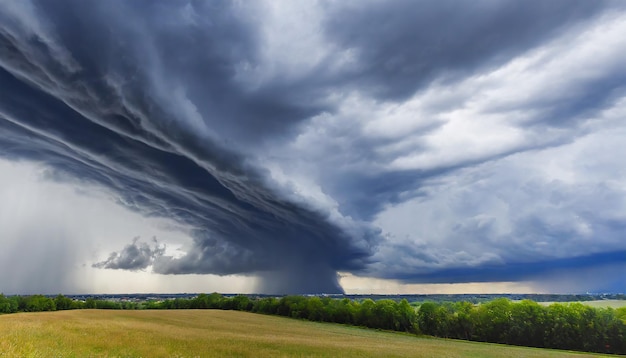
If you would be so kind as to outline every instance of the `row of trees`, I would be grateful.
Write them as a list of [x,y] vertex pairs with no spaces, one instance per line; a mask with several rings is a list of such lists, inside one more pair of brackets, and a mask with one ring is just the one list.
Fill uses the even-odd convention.
[[328,297],[287,296],[280,298],[271,297],[252,299],[246,296],[237,296],[229,298],[214,293],[209,295],[202,294],[192,299],[178,299],[147,303],[145,308],[154,309],[214,309],[237,310],[274,315],[278,315],[307,320],[340,323],[390,330],[410,332],[417,332],[416,324],[417,311],[404,299],[399,302],[387,299],[375,301],[368,299],[361,302],[348,299],[335,299]]
[[404,299],[398,302],[387,299],[374,301],[370,299],[359,301],[316,297],[288,296],[280,298],[251,299],[245,296],[226,298],[216,293],[209,295],[201,295],[191,300],[183,299],[170,300],[150,304],[149,309],[208,308],[238,310],[286,316],[295,318],[355,325],[381,329],[419,333],[440,337],[537,347],[609,353],[626,353],[626,307],[617,309],[607,308],[594,308],[580,303],[554,304],[546,307],[530,300],[514,302],[504,298],[477,305],[467,302],[436,303],[428,302],[421,304],[417,310]]
[[[30,312],[49,311],[54,311],[58,309],[65,309],[57,307],[57,300],[41,295],[25,296],[15,296],[7,297],[0,293],[0,313]],[[65,301],[59,301],[60,307],[64,307]],[[63,298],[70,301],[70,306],[73,301],[64,297]]]
[[622,354],[626,354],[626,307],[617,309],[605,308],[595,308],[578,303],[554,304],[546,307],[529,300],[514,302],[504,298],[476,305],[469,302],[437,303],[427,302],[415,308],[404,299],[400,301],[386,299],[374,301],[370,299],[361,300],[339,299],[327,297],[315,297],[295,296],[255,298],[244,296],[227,297],[214,293],[209,295],[201,294],[194,298],[180,298],[162,301],[134,302],[117,302],[89,299],[85,301],[76,301],[60,295],[54,298],[38,295],[24,297],[16,296],[6,297],[0,294],[0,313],[27,312],[90,308],[107,309],[213,309],[236,310],[284,316],[315,321],[331,322],[451,338],[527,346]]
[[626,354],[626,307],[617,309],[607,308],[594,308],[580,303],[554,304],[546,307],[529,300],[515,302],[505,299],[498,299],[493,301],[479,305],[463,302],[442,304],[425,303],[420,306],[418,316],[418,327],[422,333],[434,336],[536,347],[553,348],[594,352],[615,353]]
[[51,298],[43,295],[21,296],[5,296],[0,293],[0,314],[5,313],[30,312],[35,312],[78,309],[139,309],[143,308],[141,303],[131,302],[115,302],[104,300],[97,300],[90,298],[85,301],[81,301],[73,300],[62,295]]

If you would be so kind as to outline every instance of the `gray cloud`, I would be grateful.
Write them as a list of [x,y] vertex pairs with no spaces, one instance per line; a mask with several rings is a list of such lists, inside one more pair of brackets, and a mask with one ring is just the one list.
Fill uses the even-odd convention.
[[[177,41],[176,29],[162,33],[145,33],[139,25],[122,20],[135,10],[119,3],[112,3],[96,13],[92,8],[79,13],[59,13],[57,9],[38,8],[50,18],[63,45],[81,67],[80,75],[76,76],[54,57],[46,57],[49,47],[36,41],[42,36],[25,37],[20,26],[4,28],[1,40],[7,50],[2,62],[3,101],[0,109],[4,155],[45,162],[54,168],[86,181],[109,187],[120,195],[120,203],[145,215],[171,218],[189,226],[194,234],[194,246],[187,256],[176,259],[160,258],[155,270],[164,273],[210,273],[227,274],[284,270],[295,264],[325,267],[325,272],[362,266],[369,253],[375,230],[360,222],[362,236],[354,236],[341,227],[352,225],[349,219],[328,220],[326,213],[298,198],[285,196],[284,189],[271,183],[266,172],[236,150],[244,148],[238,136],[231,149],[225,146],[233,132],[262,134],[261,129],[247,123],[257,108],[248,108],[245,95],[230,82],[232,57],[241,55],[232,46],[233,41],[244,44],[250,39],[225,39],[212,31],[202,33],[209,37],[196,39],[203,47]],[[212,10],[207,21],[231,36],[244,31],[244,26],[233,19],[226,3]],[[160,25],[164,15],[172,14],[159,6],[143,9],[146,18]],[[98,25],[108,13],[107,22],[120,18],[119,34],[112,37]],[[110,259],[103,267],[125,267],[130,256],[121,255]],[[111,57],[91,53],[88,45],[95,42]],[[121,38],[132,43],[134,52],[126,53],[119,47]],[[254,115],[254,120],[281,114],[279,109],[270,115]],[[173,54],[184,50],[190,63]],[[201,94],[212,100],[200,102],[192,96]],[[76,32],[88,18],[92,26]],[[247,115],[239,116],[235,108],[250,110]],[[181,31],[193,31],[195,25],[188,24]],[[316,279],[323,281],[330,278],[321,273]],[[331,284],[333,293],[341,289],[337,284]],[[194,104],[210,105],[215,100],[214,106],[203,108]],[[233,107],[219,109],[230,101]],[[227,94],[228,102],[218,99]],[[135,67],[126,68],[125,60]],[[290,292],[289,286],[280,290]]]
[[[621,167],[623,159],[611,160],[612,154],[619,146],[622,128],[611,135],[596,134],[566,146],[521,154],[443,176],[424,185],[429,190],[419,197],[384,211],[377,219],[379,225],[387,229],[387,242],[375,256],[384,258],[368,268],[366,275],[400,279],[405,282],[429,282],[434,283],[512,281],[539,281],[544,289],[552,279],[566,283],[569,290],[621,290],[619,278],[624,269],[625,248],[621,239],[624,223],[624,190],[612,180],[598,179],[610,177],[615,168]],[[606,280],[596,281],[584,272],[597,270],[610,273]],[[576,286],[574,278],[576,274],[582,277]],[[591,166],[595,166],[593,173],[584,174]]]
[[165,245],[159,246],[156,238],[153,238],[154,245],[152,246],[145,242],[140,242],[140,237],[135,237],[132,243],[126,246],[119,252],[112,252],[106,260],[92,264],[93,268],[130,270],[133,271],[146,269],[148,266],[152,265],[153,261],[163,255],[165,251]]
[[370,89],[377,96],[395,99],[404,99],[433,81],[454,81],[500,65],[580,23],[593,18],[610,6],[611,2],[593,2],[557,0],[547,3],[539,0],[527,1],[493,1],[487,0],[468,3],[459,3],[455,1],[403,1],[395,1],[392,7],[384,2],[372,2],[365,7],[359,2],[346,2],[329,17],[327,30],[329,39],[338,42],[341,46],[355,49],[359,55],[358,65],[349,80],[352,85]]
[[[571,183],[560,187],[545,183],[548,174],[534,167],[538,181],[525,177],[524,162],[509,159],[524,155],[531,163],[542,163],[542,153],[576,144],[614,125],[624,95],[623,42],[618,26],[625,10],[619,2],[553,1],[451,3],[447,1],[298,4],[199,2],[110,1],[93,4],[70,0],[62,4],[38,1],[0,4],[0,155],[7,159],[37,161],[50,168],[49,177],[65,182],[75,180],[102,186],[117,194],[116,202],[144,216],[172,218],[192,234],[193,242],[183,257],[169,257],[157,247],[136,241],[95,266],[105,268],[145,269],[162,274],[259,274],[264,292],[340,292],[336,271],[365,273],[380,277],[433,282],[517,278],[521,276],[486,274],[497,263],[512,273],[520,264],[536,265],[527,271],[538,274],[547,270],[551,259],[572,266],[585,261],[583,253],[562,254],[584,240],[567,221],[576,215],[595,225],[594,235],[613,238],[623,219],[606,213],[593,215],[581,208],[588,204],[598,208],[592,189],[619,178],[619,173],[605,172],[588,183]],[[529,212],[495,215],[500,204],[486,199],[493,191],[508,187],[535,188],[536,192],[505,197]],[[446,215],[419,222],[401,210],[402,222],[391,225],[381,220],[395,209],[412,206],[443,211]],[[588,244],[591,263],[626,248],[607,239]],[[569,217],[563,219],[548,198],[561,196]],[[606,196],[624,197],[617,185],[599,190]],[[460,276],[453,270],[472,268],[476,275]],[[403,227],[423,235],[400,235]],[[594,173],[617,164],[612,159]],[[573,188],[582,187],[589,191],[582,195]],[[543,241],[553,249],[539,249]],[[441,187],[459,195],[451,197]],[[496,179],[484,179],[486,171]],[[614,143],[615,153],[624,148]],[[478,194],[466,195],[465,188]]]

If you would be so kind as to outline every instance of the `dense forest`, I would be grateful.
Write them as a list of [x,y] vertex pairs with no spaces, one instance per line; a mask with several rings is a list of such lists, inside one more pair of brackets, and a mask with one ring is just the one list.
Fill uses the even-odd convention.
[[399,301],[384,299],[375,301],[370,299],[356,300],[311,296],[296,296],[252,298],[245,296],[227,297],[214,293],[209,295],[201,294],[194,298],[179,298],[160,301],[134,302],[116,302],[105,300],[88,299],[84,301],[75,300],[59,295],[53,298],[41,295],[25,296],[5,296],[0,294],[0,313],[47,311],[77,309],[212,309],[237,310],[284,316],[306,320],[339,323],[388,330],[392,330],[450,338],[526,346],[621,354],[626,354],[626,307],[616,309],[608,308],[595,308],[578,303],[542,305],[530,300],[515,302],[503,298],[480,304],[474,304],[469,302],[421,303],[418,307],[412,306],[405,298]]

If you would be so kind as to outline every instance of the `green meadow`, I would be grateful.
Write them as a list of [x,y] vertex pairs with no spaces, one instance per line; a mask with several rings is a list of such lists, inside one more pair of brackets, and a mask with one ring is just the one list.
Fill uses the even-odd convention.
[[576,357],[595,356],[590,354],[423,337],[327,323],[318,323],[280,317],[234,311],[210,310],[145,310],[135,311],[113,310],[75,310],[65,311],[9,314],[0,316],[0,357],[217,357],[406,357]]
[[[596,300],[592,301],[579,301],[578,303],[588,306],[596,308],[617,308],[626,307],[626,300]],[[560,303],[562,304],[566,302],[538,302],[539,304],[544,306],[548,306],[555,303]],[[574,303],[573,301],[568,303]]]

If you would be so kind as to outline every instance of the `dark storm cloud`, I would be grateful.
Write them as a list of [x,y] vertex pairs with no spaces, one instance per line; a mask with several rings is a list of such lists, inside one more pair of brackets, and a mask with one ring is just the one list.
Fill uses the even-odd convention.
[[[119,134],[90,122],[67,106],[12,79],[10,94],[3,101],[2,144],[7,156],[43,161],[59,170],[69,173],[81,179],[103,184],[119,193],[122,204],[149,216],[173,218],[194,228],[195,247],[182,259],[160,259],[154,270],[163,273],[217,273],[222,274],[263,271],[275,269],[288,270],[292,262],[286,256],[295,255],[305,262],[341,269],[360,266],[368,251],[367,247],[356,246],[350,237],[336,226],[326,221],[323,214],[281,199],[280,195],[267,188],[259,172],[236,166],[243,164],[242,159],[225,151],[216,153],[196,153],[193,159],[145,144],[138,140]],[[326,277],[319,275],[318,280],[336,282],[335,276]],[[32,108],[26,104],[38,99],[37,106]],[[212,165],[219,166],[220,172],[213,172]],[[234,162],[221,161],[222,158],[231,158]],[[190,138],[188,147],[194,147]],[[291,290],[284,286],[283,291]]]
[[96,268],[128,270],[132,271],[143,270],[150,266],[156,258],[161,257],[165,251],[165,246],[159,246],[156,238],[153,238],[154,245],[152,246],[145,242],[140,242],[140,237],[135,237],[132,243],[126,246],[119,252],[112,252],[106,260],[93,264],[92,267]]
[[[355,66],[340,76],[334,84],[342,88],[353,86],[379,99],[400,102],[438,81],[448,84],[452,88],[471,76],[487,72],[554,39],[616,9],[624,9],[624,5],[614,1],[593,2],[560,0],[556,1],[484,1],[461,3],[454,1],[399,1],[390,6],[385,2],[374,2],[363,7],[358,2],[332,7],[326,23],[327,38],[342,48],[351,48],[358,54]],[[364,220],[371,220],[385,205],[401,202],[418,193],[409,194],[424,182],[466,167],[471,167],[519,153],[563,145],[587,134],[588,130],[583,128],[588,119],[615,103],[626,91],[626,70],[614,70],[601,77],[591,79],[578,88],[560,88],[567,96],[540,95],[525,102],[506,105],[493,104],[492,111],[501,113],[526,111],[535,113],[522,127],[539,133],[554,128],[569,130],[569,135],[543,142],[523,143],[511,149],[490,152],[477,158],[450,163],[443,163],[432,169],[405,170],[380,173],[365,171],[341,173],[326,185],[335,197],[341,198],[342,209]],[[372,162],[386,162],[390,157],[376,152],[375,148],[398,139],[359,139],[359,131],[343,129],[349,132],[338,136],[355,136],[345,148],[329,149],[328,154],[341,149],[350,154],[359,154],[358,158],[344,158],[350,162],[366,157]],[[430,109],[429,115],[434,115],[443,110],[463,106],[464,98],[456,98],[452,101],[443,101]],[[439,121],[418,129],[422,136],[443,126],[447,122]],[[429,149],[425,145],[420,148],[425,152]]]
[[487,264],[474,267],[453,267],[422,273],[407,273],[395,275],[393,278],[408,282],[433,283],[490,282],[536,280],[542,276],[569,270],[587,269],[600,266],[618,266],[622,272],[626,267],[626,251],[617,251],[587,255],[578,257],[572,257],[557,259],[550,258],[545,261],[517,262],[513,261],[505,264]]
[[[244,139],[278,133],[311,110],[305,107],[294,108],[278,96],[263,100],[237,86],[232,80],[234,65],[254,52],[253,35],[237,17],[229,2],[216,5],[148,2],[138,8],[119,2],[99,3],[92,7],[83,2],[69,3],[67,8],[50,3],[37,3],[33,10],[0,31],[0,44],[3,49],[1,76],[2,98],[0,105],[3,156],[40,161],[83,180],[102,184],[118,193],[122,204],[149,216],[171,218],[192,227],[194,246],[183,258],[159,257],[153,269],[163,274],[276,272],[297,276],[303,271],[293,266],[319,267],[317,274],[307,276],[311,281],[298,287],[298,291],[322,286],[335,293],[340,290],[335,271],[362,267],[377,233],[364,225],[355,233],[341,228],[342,223],[329,221],[325,212],[287,198],[277,186],[271,186],[265,172],[234,151],[246,149]],[[107,268],[141,268],[148,263],[145,253],[133,243],[121,253],[98,265]],[[39,27],[29,28],[40,16],[46,19],[55,38],[44,39]],[[174,19],[177,11],[202,14],[189,23]],[[64,48],[72,55],[69,63],[51,55],[55,48]],[[279,292],[293,292],[288,283],[300,281],[295,277],[271,288]],[[225,143],[232,143],[231,149],[225,149]]]
[[[0,157],[45,163],[58,180],[79,180],[101,185],[118,194],[119,203],[146,216],[170,218],[184,225],[195,239],[183,257],[168,257],[160,248],[136,241],[94,267],[138,270],[150,266],[160,274],[259,274],[266,292],[340,292],[336,271],[369,272],[376,276],[424,282],[475,281],[525,278],[525,274],[514,275],[527,262],[532,275],[548,270],[549,257],[521,262],[502,256],[468,257],[452,250],[430,251],[414,242],[407,246],[388,244],[370,222],[386,208],[429,193],[420,189],[463,170],[520,153],[563,145],[589,132],[586,119],[615,102],[623,94],[626,71],[617,69],[584,81],[566,97],[540,95],[517,103],[497,103],[477,114],[532,112],[515,128],[530,133],[516,145],[485,149],[467,157],[464,147],[424,168],[389,168],[388,164],[412,154],[438,152],[425,138],[449,124],[436,114],[461,108],[473,99],[465,94],[430,101],[416,117],[434,117],[397,137],[365,136],[368,108],[343,115],[346,97],[366,98],[372,106],[397,104],[437,86],[456,88],[475,76],[495,69],[570,32],[584,34],[584,27],[621,6],[618,2],[588,1],[483,1],[462,3],[450,1],[322,3],[320,25],[313,32],[329,49],[312,47],[303,54],[292,50],[291,43],[268,51],[267,9],[259,3],[184,1],[89,2],[70,0],[62,2],[6,2],[0,6]],[[298,183],[278,179],[268,163],[285,157],[285,167],[314,166],[313,195],[298,194]],[[291,152],[288,143],[305,137],[307,126],[318,135],[300,150]],[[524,237],[550,233],[552,226],[531,221],[529,232],[516,232]],[[423,262],[432,269],[407,264],[405,273],[391,266],[405,259]],[[555,267],[586,266],[586,259],[564,258]],[[288,67],[319,55],[322,59],[308,66]],[[563,133],[543,140],[543,133],[553,129]],[[345,54],[349,65],[336,65]],[[280,36],[298,30],[281,28]],[[472,209],[466,208],[458,215],[463,218]],[[403,140],[410,146],[392,147]],[[479,229],[471,237],[480,242]],[[606,256],[590,256],[590,262]]]
[[490,67],[498,66],[523,52],[548,40],[561,31],[593,17],[607,8],[610,2],[598,1],[594,2],[558,0],[548,2],[539,0],[523,1],[500,1],[484,0],[469,2],[431,0],[421,1],[400,0],[389,6],[384,0],[363,6],[360,2],[346,3],[328,21],[328,37],[342,47],[355,49],[359,55],[358,65],[348,80],[353,85],[368,89],[378,96],[399,100],[404,99],[434,80],[450,81],[468,76]]

